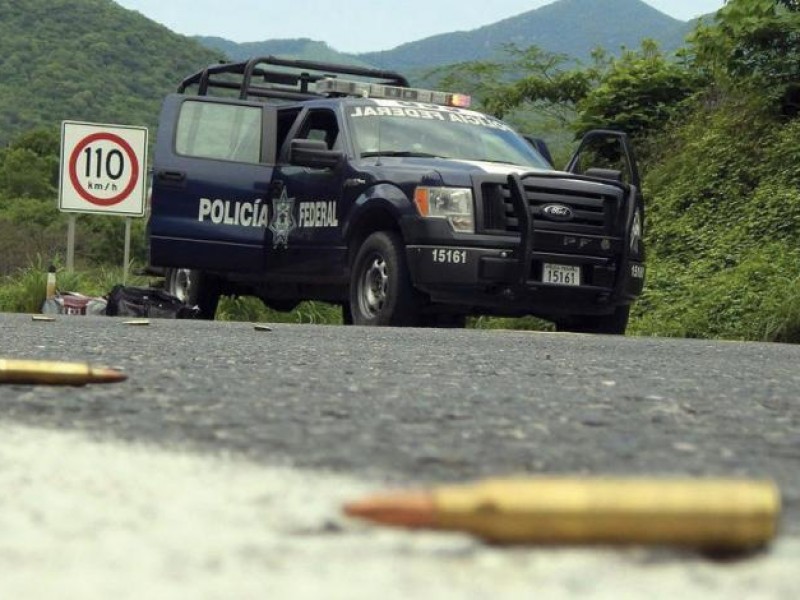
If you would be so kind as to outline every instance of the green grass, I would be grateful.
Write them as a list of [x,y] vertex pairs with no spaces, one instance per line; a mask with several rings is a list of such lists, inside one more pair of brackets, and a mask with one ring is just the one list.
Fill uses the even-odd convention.
[[[222,297],[216,319],[227,321],[321,324],[342,324],[341,308],[320,302],[303,302],[292,312],[281,312],[268,309],[258,298],[246,297]],[[40,313],[45,299],[48,268],[39,258],[35,264],[4,277],[0,277],[0,312],[29,313]],[[57,273],[57,292],[75,292],[90,296],[106,296],[114,286],[123,282],[122,268],[98,268],[68,272],[58,264]],[[126,283],[132,286],[149,286],[152,282],[148,278],[129,274]]]
[[[331,325],[342,325],[342,312],[340,306],[321,302],[303,302],[290,312],[281,312],[267,308],[259,299],[252,297],[222,297],[217,313],[217,320],[228,321]],[[0,312],[39,313],[45,298],[48,269],[40,258],[36,263],[9,276],[0,278]],[[57,271],[57,289],[62,292],[69,291],[91,296],[103,296],[109,293],[114,286],[122,282],[122,270],[118,268],[99,268],[68,273],[60,265]],[[530,317],[517,319],[490,317],[475,317],[468,320],[468,327],[479,329],[506,329],[545,330],[553,328],[546,322]],[[128,275],[128,285],[147,286],[151,283],[147,278]]]
[[341,307],[321,302],[303,302],[296,308],[289,312],[276,311],[268,308],[258,299],[253,297],[223,297],[220,301],[216,316],[217,320],[231,321],[310,324],[336,325],[342,323]]
[[[6,312],[39,313],[45,300],[48,269],[40,258],[32,265],[8,276],[0,277],[0,311]],[[56,290],[60,292],[75,292],[90,296],[105,296],[115,285],[123,282],[122,268],[98,268],[90,270],[68,272],[57,264]],[[131,285],[148,285],[148,279],[128,274],[126,284]]]
[[[761,252],[749,254],[736,264],[709,265],[707,261],[697,261],[689,265],[660,260],[652,260],[646,292],[635,306],[628,331],[630,335],[729,339],[799,343],[800,339],[800,275],[793,268],[798,262],[797,254],[786,252],[780,243],[764,246]],[[291,312],[281,312],[269,309],[256,297],[222,297],[216,319],[227,321],[330,325],[342,325],[340,306],[319,302],[304,302]],[[0,279],[0,312],[40,313],[45,297],[47,269],[40,260],[33,265]],[[57,273],[57,290],[81,293],[90,296],[104,296],[123,280],[121,268],[99,268],[68,273],[60,267]],[[555,329],[551,323],[533,317],[509,318],[480,316],[468,318],[467,327],[471,329],[549,331]],[[152,282],[146,278],[128,275],[128,285],[149,286]]]

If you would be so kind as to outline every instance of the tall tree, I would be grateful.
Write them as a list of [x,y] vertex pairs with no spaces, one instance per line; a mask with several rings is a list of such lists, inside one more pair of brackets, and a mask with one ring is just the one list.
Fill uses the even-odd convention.
[[690,38],[696,66],[710,75],[724,88],[749,88],[756,91],[774,106],[781,106],[785,112],[791,111],[796,112],[800,99],[800,90],[797,83],[800,79],[800,3],[796,0],[728,0],[723,8],[718,11],[712,24],[701,24]]

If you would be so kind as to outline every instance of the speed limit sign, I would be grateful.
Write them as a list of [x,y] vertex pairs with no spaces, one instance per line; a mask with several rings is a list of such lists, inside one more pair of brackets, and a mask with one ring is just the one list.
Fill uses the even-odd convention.
[[59,205],[61,211],[111,214],[140,217],[144,215],[144,201],[146,188],[147,150],[147,128],[64,121],[62,125],[62,142]]

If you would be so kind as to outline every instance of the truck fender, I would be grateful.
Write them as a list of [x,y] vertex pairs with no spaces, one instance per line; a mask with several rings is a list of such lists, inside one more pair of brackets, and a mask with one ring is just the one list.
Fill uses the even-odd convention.
[[382,229],[392,229],[400,231],[399,222],[402,216],[413,213],[415,209],[412,203],[403,191],[397,186],[386,183],[382,183],[371,187],[363,192],[355,201],[343,227],[343,237],[348,244],[356,237],[362,236],[366,230],[370,232]]

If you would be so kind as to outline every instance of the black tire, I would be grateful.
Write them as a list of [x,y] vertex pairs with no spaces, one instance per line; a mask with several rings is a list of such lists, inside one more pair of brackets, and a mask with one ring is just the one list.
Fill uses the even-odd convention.
[[556,327],[557,331],[598,334],[620,335],[624,335],[627,327],[630,311],[630,305],[616,307],[614,312],[608,315],[587,315],[571,317],[562,321],[556,321]]
[[419,324],[419,297],[411,282],[403,242],[397,233],[390,231],[379,231],[368,236],[359,248],[352,266],[350,286],[350,311],[354,325],[384,326],[413,326]]
[[165,272],[165,291],[175,296],[185,303],[190,306],[197,306],[200,310],[199,319],[214,320],[221,293],[219,282],[211,276],[198,270],[171,268]]

